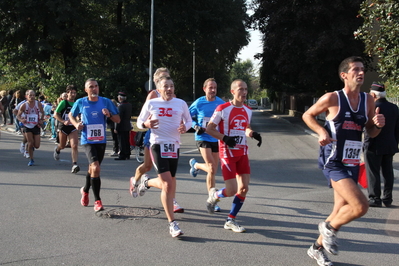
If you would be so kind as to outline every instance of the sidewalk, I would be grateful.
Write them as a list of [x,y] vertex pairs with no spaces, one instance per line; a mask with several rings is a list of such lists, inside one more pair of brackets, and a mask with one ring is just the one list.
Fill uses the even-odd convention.
[[[313,136],[318,139],[318,135],[307,127],[307,126],[303,121],[301,117],[296,117],[286,114],[282,114],[276,113],[269,109],[260,109],[261,112],[264,112],[269,114],[274,118],[278,119],[282,119],[291,124],[299,128],[308,134]],[[399,153],[397,153],[393,158],[394,177],[397,179],[399,178]],[[319,120],[320,124],[324,124],[324,122]]]

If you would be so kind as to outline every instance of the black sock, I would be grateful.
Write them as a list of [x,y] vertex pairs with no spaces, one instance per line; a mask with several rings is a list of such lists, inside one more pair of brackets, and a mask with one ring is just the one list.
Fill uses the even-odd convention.
[[323,246],[319,244],[318,245],[317,239],[313,245],[313,249],[317,250],[318,249]]
[[76,165],[77,163],[78,162],[73,162],[73,165]]
[[93,177],[92,179],[91,177],[91,182],[93,193],[95,200],[95,201],[100,200],[101,200],[100,195],[101,181],[100,177]]
[[87,193],[89,192],[91,186],[91,182],[90,173],[87,172],[86,177],[86,181],[85,185],[83,189],[84,192]]
[[149,187],[148,184],[149,179],[148,179],[144,181],[144,184],[147,189],[151,188]]
[[327,229],[329,229],[329,230],[337,232],[338,230],[331,226],[330,222],[327,222],[326,225]]

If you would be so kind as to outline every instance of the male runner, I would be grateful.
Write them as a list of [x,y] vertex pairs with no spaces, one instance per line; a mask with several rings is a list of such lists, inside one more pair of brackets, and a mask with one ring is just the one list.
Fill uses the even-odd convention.
[[80,171],[80,167],[77,165],[78,155],[78,131],[69,119],[69,113],[72,108],[74,104],[77,93],[77,88],[73,85],[68,85],[66,89],[67,96],[67,100],[62,100],[55,110],[54,117],[56,119],[60,122],[58,123],[59,135],[59,144],[55,146],[53,158],[58,161],[60,158],[60,151],[65,148],[68,138],[71,146],[72,166],[71,173],[77,173]]
[[[218,140],[206,133],[206,127],[213,113],[218,105],[226,103],[222,99],[216,96],[217,92],[217,84],[214,78],[209,78],[204,83],[203,88],[205,95],[193,102],[189,108],[190,114],[193,119],[193,127],[195,130],[195,139],[200,152],[205,162],[206,163],[199,163],[193,158],[190,159],[189,163],[191,167],[190,173],[193,177],[197,176],[199,170],[207,171],[206,183],[208,194],[210,189],[215,187],[215,176],[218,168],[219,158],[219,149]],[[214,211],[220,212],[220,208],[216,203]]]
[[[100,196],[101,183],[100,174],[100,166],[105,154],[106,144],[106,121],[109,117],[114,123],[119,123],[120,119],[117,109],[110,99],[99,96],[99,87],[97,81],[94,79],[88,79],[85,83],[85,91],[88,96],[77,100],[73,106],[68,117],[77,130],[82,130],[81,139],[81,144],[84,148],[89,164],[88,174],[87,172],[85,186],[80,189],[82,206],[88,206],[89,202],[89,190],[91,186],[95,198],[94,211],[98,212],[104,209],[102,203]],[[81,115],[81,121],[77,120],[78,115]]]
[[252,110],[244,104],[248,91],[247,84],[239,79],[232,81],[231,92],[233,96],[233,100],[218,106],[211,118],[205,132],[219,140],[219,155],[221,163],[222,172],[225,183],[225,187],[218,191],[214,188],[210,188],[207,203],[208,212],[213,214],[216,203],[222,198],[234,196],[232,207],[223,228],[239,233],[245,232],[245,228],[239,225],[235,219],[244,202],[249,188],[250,174],[250,165],[248,155],[247,137],[258,139],[258,147],[260,147],[262,142],[261,135],[251,129],[250,124],[252,114]]

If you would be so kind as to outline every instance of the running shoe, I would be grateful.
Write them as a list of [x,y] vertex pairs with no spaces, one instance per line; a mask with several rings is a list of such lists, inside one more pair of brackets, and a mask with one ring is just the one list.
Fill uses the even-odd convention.
[[31,159],[28,164],[28,166],[33,166],[34,164],[34,160]]
[[190,171],[191,176],[196,177],[199,171],[199,170],[195,168],[195,164],[198,162],[193,158],[191,158],[189,162],[190,166],[191,166]]
[[333,266],[333,264],[327,256],[324,251],[324,248],[322,247],[315,249],[314,250],[313,245],[311,245],[307,252],[308,256],[316,260],[318,265],[323,266]]
[[75,174],[79,172],[80,171],[80,167],[76,164],[72,166],[71,174],[72,173],[74,173]]
[[221,208],[216,204],[214,208],[214,212],[221,212]]
[[26,151],[25,150],[24,157],[26,158],[30,158],[30,156],[28,152]]
[[178,205],[178,204],[174,199],[173,203],[174,209],[174,213],[184,213],[184,208],[182,208],[182,207]]
[[325,222],[320,222],[318,226],[319,231],[322,236],[322,243],[325,250],[331,254],[336,255],[338,254],[338,247],[337,240],[336,231],[331,230],[327,228],[327,223]]
[[216,188],[211,188],[209,191],[209,196],[207,200],[207,205],[208,213],[214,213],[215,209],[215,206],[220,200],[215,196],[216,190],[217,192]]
[[80,192],[82,196],[81,199],[81,205],[84,206],[88,206],[89,202],[89,193],[84,192],[84,187],[81,187]]
[[20,147],[20,151],[23,155],[25,152],[25,144],[21,142]]
[[179,227],[177,222],[175,221],[174,221],[170,223],[169,226],[170,233],[172,237],[176,237],[184,234],[182,230]]
[[143,196],[148,188],[147,188],[145,184],[148,179],[149,181],[149,178],[147,174],[144,174],[141,179],[141,181],[139,185],[138,186],[137,191],[138,189],[138,194],[141,196]]
[[52,141],[57,139],[54,137],[50,137],[49,140]]
[[96,212],[104,210],[101,200],[97,200],[96,202],[95,200],[94,207],[94,211]]
[[58,145],[56,145],[54,149],[54,153],[53,156],[55,160],[59,160],[60,158],[60,152],[57,152]]
[[246,231],[246,229],[238,224],[235,220],[236,219],[227,219],[227,220],[224,225],[224,229],[232,230],[232,231],[237,233],[241,233]]
[[129,189],[130,193],[134,199],[135,198],[138,197],[138,187],[135,180],[134,176],[130,178],[130,187]]

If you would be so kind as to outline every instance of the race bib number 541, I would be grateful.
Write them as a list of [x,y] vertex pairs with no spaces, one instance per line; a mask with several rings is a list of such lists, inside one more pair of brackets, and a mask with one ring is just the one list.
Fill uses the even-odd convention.
[[164,142],[160,144],[161,158],[178,158],[178,154],[177,151],[179,147],[179,145],[175,143],[171,142]]

